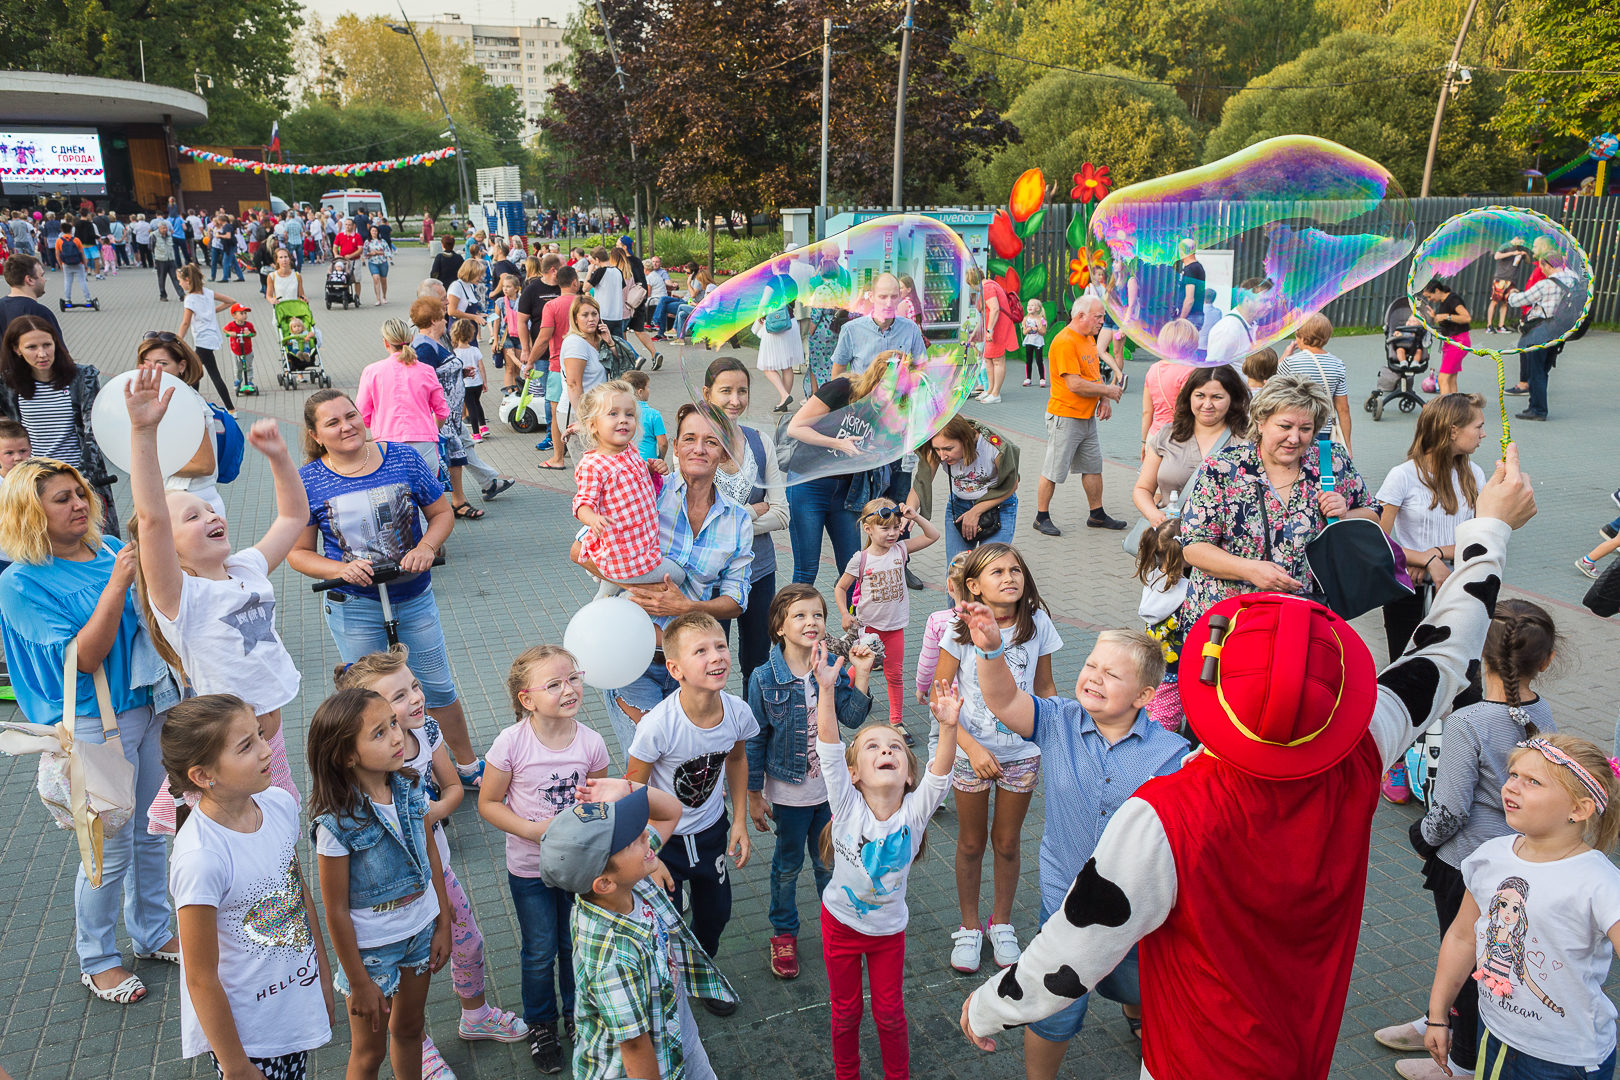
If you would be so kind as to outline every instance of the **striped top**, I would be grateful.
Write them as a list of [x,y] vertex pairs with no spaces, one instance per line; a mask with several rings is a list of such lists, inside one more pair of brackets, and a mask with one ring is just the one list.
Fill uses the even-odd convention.
[[1526,719],[1541,733],[1555,733],[1557,728],[1545,699],[1537,699],[1513,711],[1504,702],[1482,701],[1453,713],[1444,719],[1434,792],[1427,813],[1420,823],[1424,840],[1438,847],[1438,856],[1447,864],[1456,868],[1485,841],[1512,832],[1505,820],[1501,792],[1507,773],[1507,760],[1516,743],[1526,738]]
[[44,383],[36,383],[32,397],[17,397],[20,420],[28,432],[32,451],[35,456],[62,461],[76,468],[82,468],[83,451],[76,425],[70,387],[56,388]]

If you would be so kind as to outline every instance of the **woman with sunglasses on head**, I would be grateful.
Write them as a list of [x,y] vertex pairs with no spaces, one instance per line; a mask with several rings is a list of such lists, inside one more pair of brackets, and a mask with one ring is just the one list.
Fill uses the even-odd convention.
[[28,430],[33,456],[64,462],[79,470],[98,497],[104,511],[100,531],[118,537],[118,515],[112,501],[113,478],[90,427],[91,407],[100,387],[99,371],[93,366],[74,362],[57,328],[45,319],[25,315],[11,319],[0,342],[0,413],[19,422]]
[[214,350],[224,346],[224,336],[218,320],[218,312],[226,310],[236,302],[231,298],[205,288],[201,268],[195,264],[188,264],[177,273],[184,290],[185,310],[176,336],[183,338],[189,330],[192,335],[193,345],[225,408],[234,416],[235,408],[215,358]]

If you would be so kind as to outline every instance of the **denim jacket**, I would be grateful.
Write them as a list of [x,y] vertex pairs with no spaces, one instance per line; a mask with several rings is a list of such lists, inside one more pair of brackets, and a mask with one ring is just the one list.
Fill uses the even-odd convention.
[[[767,663],[752,671],[746,697],[760,727],[759,734],[747,740],[748,791],[762,791],[764,773],[788,784],[801,784],[807,776],[809,756],[812,752],[807,702],[801,679],[790,672],[779,644],[771,647]],[[848,668],[840,672],[835,689],[835,710],[840,724],[855,729],[865,722],[871,710],[871,697],[853,686]]]
[[428,856],[425,823],[428,802],[422,786],[406,780],[398,771],[390,774],[389,782],[402,834],[396,837],[371,807],[371,799],[364,795],[365,816],[322,814],[312,824],[324,827],[349,851],[349,908],[372,907],[425,892],[431,885],[431,869]]

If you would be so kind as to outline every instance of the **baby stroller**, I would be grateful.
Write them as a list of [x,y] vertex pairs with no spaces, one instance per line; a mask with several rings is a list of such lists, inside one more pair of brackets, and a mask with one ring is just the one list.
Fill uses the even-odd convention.
[[361,304],[359,282],[352,271],[352,265],[350,261],[334,258],[325,280],[325,292],[324,297],[326,307],[329,311],[336,302],[346,309],[351,303],[358,308]]
[[[1427,330],[1422,324],[1407,325],[1413,311],[1408,299],[1400,296],[1388,305],[1383,322],[1385,339],[1386,365],[1380,370],[1376,387],[1365,403],[1365,410],[1373,415],[1375,421],[1381,419],[1384,408],[1394,402],[1404,414],[1421,408],[1427,401],[1416,390],[1418,379],[1430,368],[1426,346]],[[1398,357],[1399,349],[1405,349],[1407,356],[1404,364]]]
[[[307,301],[295,298],[280,301],[275,304],[274,311],[279,339],[281,343],[282,367],[277,377],[278,384],[285,390],[295,390],[302,379],[314,387],[330,387],[333,383],[322,366],[320,354],[321,332],[315,327],[311,309]],[[294,318],[302,320],[306,330],[315,333],[313,344],[292,339],[289,324]]]

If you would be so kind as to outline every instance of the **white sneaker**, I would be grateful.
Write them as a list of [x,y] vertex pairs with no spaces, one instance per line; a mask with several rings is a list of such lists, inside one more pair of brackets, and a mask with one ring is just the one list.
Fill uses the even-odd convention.
[[1411,1053],[1423,1051],[1425,1044],[1425,1033],[1415,1022],[1403,1023],[1378,1029],[1374,1034],[1375,1040],[1381,1045],[1398,1051]]
[[1009,923],[991,923],[986,930],[992,945],[994,959],[997,965],[1002,968],[1010,967],[1019,960],[1021,953],[1020,946],[1013,926]]
[[962,927],[952,934],[953,946],[951,953],[951,965],[954,970],[965,973],[976,973],[980,968],[983,933],[979,929]]
[[991,395],[987,394],[980,397],[980,402],[984,404],[994,404],[999,403],[1003,400],[1000,395]]

